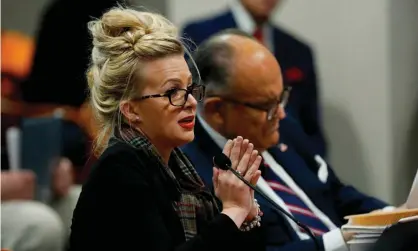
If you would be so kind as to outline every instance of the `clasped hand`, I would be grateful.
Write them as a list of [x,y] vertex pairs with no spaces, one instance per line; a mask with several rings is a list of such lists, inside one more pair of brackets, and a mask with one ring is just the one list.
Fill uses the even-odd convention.
[[[230,171],[226,171],[215,168],[213,170],[213,180],[215,195],[222,201],[223,209],[234,208],[244,211],[246,216],[246,220],[251,220],[258,214],[258,209],[254,202],[254,191],[238,178]],[[230,158],[232,166],[231,167],[243,176],[248,181],[255,186],[262,172],[258,170],[261,162],[261,157],[254,148],[253,144],[246,139],[245,140],[241,137],[238,137],[233,140],[228,140],[223,150],[223,153]]]

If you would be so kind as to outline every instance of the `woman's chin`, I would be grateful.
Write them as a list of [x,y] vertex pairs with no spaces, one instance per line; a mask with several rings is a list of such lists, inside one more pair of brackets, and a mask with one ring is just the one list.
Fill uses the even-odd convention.
[[194,140],[194,136],[195,136],[193,131],[189,131],[187,132],[183,132],[180,136],[179,134],[177,138],[176,136],[176,142],[178,142],[178,146],[182,146],[191,142]]

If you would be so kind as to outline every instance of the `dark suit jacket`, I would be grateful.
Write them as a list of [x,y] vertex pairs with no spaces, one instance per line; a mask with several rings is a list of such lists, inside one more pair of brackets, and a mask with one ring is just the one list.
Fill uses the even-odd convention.
[[172,205],[176,197],[172,192],[172,183],[163,180],[155,159],[149,158],[145,154],[122,142],[116,141],[102,155],[94,167],[90,176],[83,188],[73,216],[70,240],[70,250],[74,251],[109,250],[137,250],[158,251],[181,250],[185,251],[218,250],[248,250],[263,250],[263,244],[259,242],[260,230],[245,232],[240,231],[232,220],[224,214],[219,214],[194,238],[186,242],[181,222]]
[[[302,125],[305,132],[311,139],[315,143],[314,146],[324,157],[326,153],[326,143],[322,132],[318,99],[318,90],[316,74],[312,52],[310,47],[306,44],[300,41],[282,29],[273,26],[273,37],[274,53],[281,67],[283,74],[283,78],[285,85],[293,86],[288,105],[288,110]],[[228,11],[217,16],[188,24],[183,29],[182,34],[191,39],[198,45],[214,34],[222,30],[229,28],[238,28],[231,12]]]
[[[347,186],[341,183],[330,167],[328,168],[329,176],[326,182],[322,183],[317,177],[318,166],[310,151],[309,144],[305,145],[303,151],[303,156],[299,153],[298,146],[304,137],[303,130],[298,131],[297,127],[298,123],[287,118],[281,124],[280,129],[291,127],[288,131],[301,134],[297,137],[299,141],[294,143],[288,142],[288,151],[282,152],[276,147],[268,149],[269,152],[274,158],[286,171],[317,207],[333,221],[338,227],[345,223],[343,217],[350,214],[366,213],[376,209],[383,208],[386,204],[378,200],[365,195],[359,192],[351,186]],[[316,250],[313,240],[307,240],[301,241],[286,220],[274,210],[261,197],[257,197],[264,213],[262,223],[265,241],[267,244],[267,250],[283,251],[287,250],[310,251]],[[197,123],[195,129],[195,140],[183,147],[183,151],[190,158],[197,168],[198,172],[208,186],[212,186],[212,156],[222,151],[215,143],[201,125]],[[317,237],[321,244],[323,244],[322,237]],[[293,138],[289,134],[287,138]]]

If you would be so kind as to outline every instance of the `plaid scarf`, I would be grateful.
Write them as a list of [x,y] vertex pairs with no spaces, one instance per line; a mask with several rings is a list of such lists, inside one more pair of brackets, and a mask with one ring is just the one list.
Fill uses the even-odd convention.
[[216,202],[213,196],[206,190],[203,182],[190,162],[180,149],[175,148],[170,157],[169,166],[165,164],[155,148],[148,139],[135,130],[128,127],[123,127],[119,134],[114,137],[121,139],[147,155],[151,158],[155,158],[158,164],[158,168],[161,168],[162,174],[172,181],[179,195],[177,201],[173,201],[173,206],[182,224],[186,241],[194,237],[199,231],[199,229],[209,222],[219,210]]

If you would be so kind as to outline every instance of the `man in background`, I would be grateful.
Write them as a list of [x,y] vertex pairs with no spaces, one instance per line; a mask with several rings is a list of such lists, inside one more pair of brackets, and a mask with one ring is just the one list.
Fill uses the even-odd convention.
[[312,141],[316,151],[326,157],[326,144],[322,130],[317,80],[313,56],[311,48],[306,44],[279,27],[273,25],[269,20],[271,14],[281,0],[232,0],[228,10],[216,16],[187,24],[182,31],[182,35],[193,40],[198,45],[203,41],[219,31],[229,28],[237,28],[253,36],[268,48],[275,56],[280,63],[283,74],[284,86],[292,88],[287,111],[290,114],[302,125],[303,129]]
[[[199,105],[195,128],[195,140],[182,148],[185,153],[195,165],[197,171],[207,186],[212,188],[212,157],[220,153],[226,140],[239,136],[249,140],[264,159],[260,169],[263,173],[256,186],[280,207],[294,216],[297,220],[311,229],[322,251],[348,251],[346,242],[352,238],[352,234],[341,231],[341,226],[346,223],[344,217],[348,215],[366,213],[387,207],[386,203],[361,193],[351,186],[342,183],[330,167],[311,147],[311,142],[301,128],[299,123],[293,121],[284,111],[288,96],[283,89],[283,83],[279,64],[268,49],[244,33],[234,30],[226,30],[208,39],[194,52],[193,57],[200,72],[201,79],[206,86],[206,97]],[[263,212],[262,228],[265,234],[266,250],[273,251],[298,250],[313,251],[317,250],[314,240],[309,237],[305,231],[288,218],[284,217],[262,198],[256,195]],[[199,76],[192,65],[193,76]]]

